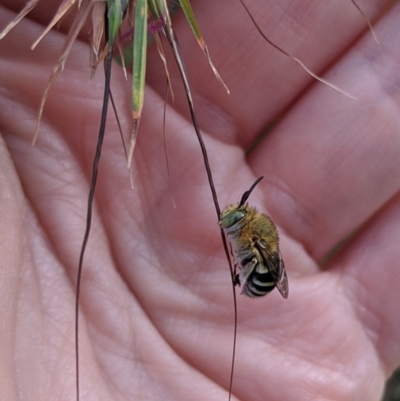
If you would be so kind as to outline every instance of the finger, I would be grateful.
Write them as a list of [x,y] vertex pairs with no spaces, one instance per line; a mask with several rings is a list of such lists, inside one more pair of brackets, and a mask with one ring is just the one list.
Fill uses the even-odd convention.
[[[195,95],[195,103],[202,129],[226,143],[235,144],[247,149],[275,118],[287,108],[314,80],[298,64],[269,45],[259,34],[239,1],[199,1],[192,3],[213,61],[231,92],[229,97],[213,75],[204,56],[197,49],[197,45],[186,20],[179,14],[175,24],[193,91]],[[285,1],[279,3],[279,8],[274,1],[253,0],[246,3],[262,30],[281,47],[306,63],[309,68],[318,74],[325,70],[367,27],[366,23],[350,1],[332,2],[305,1],[301,2]],[[160,67],[159,57],[154,49],[149,55],[148,83],[163,97],[165,90],[164,70]],[[177,95],[173,106],[182,114],[187,116],[187,107],[178,78],[173,84]],[[366,14],[372,19],[379,13],[385,2],[375,1],[361,4]],[[173,76],[178,75],[171,62],[169,66]],[[331,77],[332,82],[336,82],[335,77]]]
[[10,361],[15,361],[16,319],[18,315],[18,291],[24,264],[24,251],[23,206],[24,202],[20,185],[8,151],[1,136],[0,137],[0,220],[0,248],[1,256],[0,294],[0,309],[2,330],[0,330],[0,344],[2,356],[0,366],[0,385],[5,398],[12,400],[17,398],[15,386],[13,363]]
[[400,285],[400,271],[399,267],[400,251],[398,246],[400,238],[399,232],[400,216],[400,196],[397,195],[372,219],[331,263],[332,271],[340,274],[346,293],[351,302],[357,316],[364,326],[365,332],[369,339],[376,349],[387,375],[398,365],[400,358],[400,349],[398,343],[400,332],[400,320],[398,310],[400,295],[398,289]]
[[399,17],[400,7],[396,7],[375,27],[382,43],[377,46],[368,34],[327,74],[328,79],[333,75],[349,90],[357,95],[357,101],[346,98],[323,86],[315,87],[295,105],[285,118],[249,157],[250,166],[257,175],[266,174],[264,188],[267,198],[268,209],[278,224],[292,237],[303,243],[310,254],[317,260],[364,223],[398,191],[400,184],[398,163],[400,155],[399,127],[400,123],[398,115],[399,96],[396,84],[399,64],[398,43],[400,36],[397,21]]

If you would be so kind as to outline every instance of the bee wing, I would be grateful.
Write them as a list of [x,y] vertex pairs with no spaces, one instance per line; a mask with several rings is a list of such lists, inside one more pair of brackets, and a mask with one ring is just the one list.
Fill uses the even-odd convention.
[[275,285],[283,297],[283,298],[287,299],[289,290],[288,285],[288,281],[286,272],[283,260],[280,251],[273,252],[266,242],[262,239],[258,239],[255,244],[263,259],[264,263],[271,275],[273,281]]
[[276,286],[283,297],[283,298],[287,299],[288,297],[289,289],[287,276],[283,260],[281,255],[279,251],[279,264],[280,262],[279,270],[281,273],[279,279],[277,278],[278,281],[275,282],[275,278],[274,276],[275,272],[271,272],[272,277],[273,276]]

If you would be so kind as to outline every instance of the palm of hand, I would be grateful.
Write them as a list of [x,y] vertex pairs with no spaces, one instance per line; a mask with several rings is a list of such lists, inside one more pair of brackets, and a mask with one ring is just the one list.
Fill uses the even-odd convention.
[[[281,247],[290,282],[290,298],[284,302],[277,291],[256,302],[242,297],[238,300],[239,329],[233,394],[245,400],[378,399],[384,379],[399,360],[399,314],[398,228],[400,223],[399,176],[398,89],[395,85],[399,58],[395,53],[399,39],[397,6],[379,24],[380,47],[373,43],[369,33],[346,54],[342,54],[362,29],[364,23],[356,13],[342,22],[347,29],[336,32],[337,19],[307,3],[308,18],[318,25],[294,24],[304,38],[302,57],[315,71],[336,61],[334,72],[327,76],[358,97],[356,102],[319,84],[304,93],[311,80],[302,70],[266,45],[251,26],[240,21],[230,29],[229,43],[209,43],[216,64],[233,63],[220,69],[232,92],[229,98],[212,78],[192,77],[199,120],[204,133],[221,205],[238,201],[257,175],[267,175],[249,201],[273,217],[281,232]],[[81,312],[81,399],[226,399],[233,333],[232,291],[201,155],[178,87],[174,109],[168,113],[167,135],[173,194],[168,187],[162,133],[163,88],[158,78],[163,74],[154,53],[150,52],[147,103],[135,156],[134,187],[132,191],[112,114],[102,157],[94,222],[84,265]],[[25,20],[2,43],[0,128],[4,138],[1,148],[1,303],[2,391],[5,399],[74,399],[74,287],[79,249],[84,229],[87,188],[99,119],[103,76],[86,85],[87,46],[81,43],[74,49],[65,73],[58,79],[47,104],[38,144],[29,146],[38,103],[54,59],[51,46],[39,47],[33,55],[26,49],[43,28]],[[201,12],[219,16],[221,4],[212,3],[196,12],[206,34],[211,38],[224,34],[226,20],[215,23]],[[129,87],[114,67],[113,94],[128,126]],[[247,157],[244,152],[275,115],[284,115],[277,126]],[[316,262],[348,235],[355,234],[321,271]],[[196,54],[187,61],[189,71],[209,71]],[[54,31],[44,40],[60,47],[63,37]],[[183,50],[193,47],[192,39],[181,34]],[[1,13],[1,27],[13,16]],[[230,12],[240,15],[240,5],[233,5]],[[274,18],[264,5],[265,18]],[[293,36],[287,46],[296,46]],[[328,43],[327,48],[320,48],[317,43]]]

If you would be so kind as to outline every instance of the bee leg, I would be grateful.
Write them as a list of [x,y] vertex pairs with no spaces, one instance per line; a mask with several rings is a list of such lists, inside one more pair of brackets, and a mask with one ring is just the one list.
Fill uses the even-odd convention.
[[235,274],[234,277],[234,282],[235,286],[239,286],[240,288],[241,284],[239,274]]
[[237,262],[235,260],[233,274],[234,281],[234,285],[239,287],[241,286],[240,277],[239,279],[239,274],[236,272],[241,269],[240,268]]

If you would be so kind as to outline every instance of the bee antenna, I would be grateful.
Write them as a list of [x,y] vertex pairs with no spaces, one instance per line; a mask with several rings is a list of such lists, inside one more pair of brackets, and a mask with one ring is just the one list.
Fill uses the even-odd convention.
[[243,195],[239,204],[239,206],[242,206],[246,202],[250,195],[253,190],[256,186],[263,178],[263,176],[261,176],[255,181],[248,191],[246,191]]

